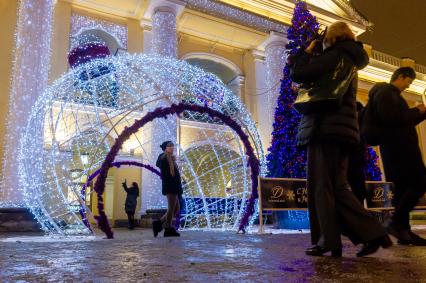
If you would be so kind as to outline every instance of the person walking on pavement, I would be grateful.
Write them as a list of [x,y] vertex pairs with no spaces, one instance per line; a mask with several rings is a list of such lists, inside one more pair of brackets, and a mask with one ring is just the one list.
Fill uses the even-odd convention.
[[[303,115],[299,128],[297,138],[299,146],[307,146],[308,153],[307,164],[308,205],[311,231],[311,240],[313,247],[307,249],[305,253],[312,256],[320,256],[328,252],[335,257],[342,257],[341,235],[346,235],[355,244],[364,244],[356,256],[364,256],[376,252],[380,246],[387,248],[393,244],[382,226],[365,209],[351,191],[347,178],[349,154],[350,149],[359,143],[359,131],[356,108],[357,76],[355,74],[342,98],[341,102],[336,110]],[[319,42],[314,39],[305,50],[301,50],[292,60],[291,79],[297,83],[312,84],[321,79],[326,74],[334,73],[339,63],[343,60],[362,70],[368,63],[368,57],[361,43],[355,41],[355,36],[345,22],[337,22],[329,26],[323,41],[324,50],[321,54],[313,56],[313,50]]]
[[364,135],[380,145],[380,149],[386,180],[394,183],[395,189],[393,200],[395,211],[392,217],[386,225],[388,233],[396,237],[400,245],[411,245],[426,246],[426,241],[412,231],[409,222],[409,214],[424,194],[426,189],[426,170],[418,143],[418,137],[415,126],[426,119],[426,106],[422,103],[411,109],[401,94],[414,80],[416,76],[415,71],[409,67],[401,67],[394,72],[389,83],[378,83],[369,91],[369,101],[367,105],[363,125]]

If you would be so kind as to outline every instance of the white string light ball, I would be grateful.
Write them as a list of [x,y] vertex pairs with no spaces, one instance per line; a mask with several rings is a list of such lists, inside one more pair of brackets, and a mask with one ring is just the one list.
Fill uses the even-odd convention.
[[[265,162],[260,139],[254,122],[239,98],[233,93],[215,76],[185,62],[170,58],[139,54],[125,54],[118,56],[94,60],[72,69],[57,80],[46,90],[33,107],[20,143],[19,166],[19,176],[25,202],[46,232],[61,234],[87,234],[92,233],[83,223],[77,208],[81,185],[85,178],[99,168],[113,141],[124,128],[133,124],[135,120],[159,105],[168,105],[182,101],[209,106],[230,116],[239,123],[248,134],[262,166]],[[182,217],[182,227],[190,229],[236,229],[245,207],[245,202],[251,193],[250,172],[242,144],[235,133],[228,127],[199,114],[185,112],[180,119],[189,123],[195,123],[198,127],[184,147],[177,145],[178,163],[181,169],[184,182],[185,213]],[[156,156],[151,155],[150,143],[152,137],[143,135],[142,129],[123,145],[121,157],[143,158],[144,163],[155,165]],[[163,135],[165,140],[173,134],[165,119],[159,119],[162,129],[155,129],[156,135]],[[161,194],[161,179],[153,176],[155,183],[149,194]]]

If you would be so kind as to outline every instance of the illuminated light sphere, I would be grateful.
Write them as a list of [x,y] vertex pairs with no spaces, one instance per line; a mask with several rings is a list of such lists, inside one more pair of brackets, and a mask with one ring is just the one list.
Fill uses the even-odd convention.
[[[42,95],[33,107],[20,143],[19,166],[20,185],[23,191],[25,204],[30,208],[45,232],[64,235],[93,233],[84,224],[79,213],[81,205],[87,210],[80,198],[81,187],[88,175],[99,169],[115,139],[125,128],[159,106],[166,106],[183,101],[208,106],[233,118],[246,132],[261,164],[261,175],[265,175],[265,162],[259,135],[251,116],[239,98],[225,86],[219,78],[185,62],[171,58],[140,54],[124,54],[119,56],[96,59],[76,66],[53,83]],[[182,173],[185,201],[181,217],[181,229],[209,229],[236,230],[245,209],[247,200],[251,194],[251,176],[243,146],[236,133],[227,126],[205,115],[186,111],[180,116],[181,134],[177,149],[178,163]],[[119,155],[125,159],[130,156],[134,159],[142,160],[146,164],[155,165],[157,156],[152,154],[152,147],[159,147],[154,141],[176,135],[176,128],[170,128],[170,119],[156,119],[155,129],[150,128],[150,123],[124,143]],[[141,189],[152,194],[161,194],[161,178],[153,175],[154,189],[142,185]],[[165,202],[159,206],[164,207]]]

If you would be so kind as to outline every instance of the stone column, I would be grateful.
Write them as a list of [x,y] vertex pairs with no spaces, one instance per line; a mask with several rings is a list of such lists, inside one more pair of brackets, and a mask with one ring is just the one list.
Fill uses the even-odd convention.
[[[22,196],[19,190],[18,166],[19,142],[21,134],[26,125],[26,121],[29,116],[32,107],[38,98],[48,85],[53,17],[55,2],[54,0],[42,0],[38,1],[28,0],[23,0],[20,2],[18,20],[16,30],[16,38],[14,56],[14,64],[7,122],[7,133],[5,139],[5,149],[3,158],[2,179],[0,190],[0,202],[13,204],[22,203]],[[35,138],[35,142],[39,142],[42,147],[42,139]]]
[[71,24],[70,26],[72,11],[72,6],[70,2],[58,1],[55,7],[53,23],[54,23],[52,36],[51,63],[49,78],[49,85],[53,82],[66,72],[67,72],[68,68],[68,61],[67,61],[69,49],[70,41],[70,32]]
[[140,25],[142,27],[143,31],[143,48],[142,46],[143,53],[147,54],[152,53],[152,22],[147,20],[141,20]]
[[144,51],[143,48],[143,29],[142,29],[140,24],[137,20],[133,19],[129,19],[127,24],[128,30],[128,44],[127,48],[129,53],[140,53]]
[[[15,29],[18,18],[19,2],[17,1],[1,1],[2,8],[2,16],[0,19],[0,26],[2,26],[2,30],[0,34],[0,41],[3,50],[8,51],[0,53],[0,76],[0,121],[4,121],[0,125],[0,158],[4,157],[4,142],[7,129],[5,121],[7,120],[8,107],[10,98],[9,95],[11,84],[10,80],[12,75],[13,67],[13,52],[9,52],[15,48]],[[0,203],[2,194],[1,192],[2,188],[0,185]],[[2,163],[2,159],[0,161],[0,166]],[[1,168],[0,170],[0,176],[1,174]]]
[[177,44],[176,21],[176,9],[171,6],[160,6],[155,8],[154,13],[152,17],[152,52],[159,55],[176,58],[177,56]]
[[264,52],[258,51],[260,50],[256,50],[251,53],[252,59],[252,75],[254,78],[248,81],[252,82],[250,87],[252,103],[254,107],[252,111],[256,121],[256,125],[258,129],[264,152],[266,151],[270,142],[269,121],[268,107],[266,107],[268,104],[268,90],[266,78],[266,65],[264,56]]
[[271,33],[267,44],[265,48],[266,74],[266,80],[268,92],[267,99],[268,97],[268,110],[269,126],[268,130],[269,136],[272,132],[272,126],[274,119],[275,108],[277,104],[277,99],[280,93],[281,80],[283,77],[283,70],[285,66],[286,62],[286,39],[282,34]]
[[[151,19],[151,31],[144,32],[144,37],[147,36],[147,39],[152,38],[151,46],[144,46],[144,52],[169,57],[176,58],[178,47],[177,41],[176,20],[179,13],[183,10],[184,6],[177,3],[177,1],[168,1],[156,0],[150,2],[145,18]],[[159,144],[166,140],[170,140],[177,144],[177,121],[176,117],[168,117],[168,120],[155,120],[143,130],[144,148],[143,162],[155,166],[156,160],[158,156],[162,151]],[[147,209],[166,208],[167,204],[165,197],[161,193],[161,180],[150,172],[143,170],[142,175],[141,214],[145,214]],[[161,106],[165,107],[170,105],[170,101],[166,100],[160,100],[160,101],[149,104],[146,110],[152,110],[157,107]],[[148,42],[144,38],[144,44]],[[149,25],[144,23],[146,27]]]
[[[285,35],[273,32],[272,32],[265,42],[258,49],[264,49],[264,58],[265,62],[264,66],[258,66],[258,68],[264,67],[265,69],[263,74],[256,70],[256,80],[259,80],[258,76],[261,76],[265,81],[264,88],[258,88],[257,115],[258,113],[258,127],[262,140],[264,148],[266,149],[270,146],[272,129],[273,129],[274,116],[277,99],[280,93],[281,80],[283,76],[283,70],[286,63],[286,40]],[[257,56],[259,57],[259,51]]]

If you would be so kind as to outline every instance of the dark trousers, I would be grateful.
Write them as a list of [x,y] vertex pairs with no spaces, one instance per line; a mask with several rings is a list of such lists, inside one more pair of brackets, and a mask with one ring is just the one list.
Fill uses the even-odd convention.
[[365,147],[361,144],[350,151],[349,155],[348,170],[348,181],[352,191],[361,204],[363,204],[366,197],[366,189],[364,168],[365,166],[364,155]]
[[424,194],[424,188],[426,188],[426,175],[422,179],[418,179],[417,182],[405,182],[397,180],[394,181],[395,187],[395,191],[393,204],[395,208],[395,211],[392,217],[392,221],[398,228],[410,230],[409,218],[409,214],[417,204],[419,200]]
[[342,144],[329,142],[314,142],[308,145],[308,167],[307,171],[308,179],[307,185],[308,189],[308,203],[311,231],[311,240],[313,245],[318,245],[325,248],[337,249],[342,247],[341,239],[341,235],[345,235],[355,244],[367,242],[385,235],[384,229],[361,204],[351,191],[347,179],[349,152],[347,148]]
[[130,228],[134,228],[135,226],[135,222],[134,217],[135,211],[126,211],[126,213],[128,217],[128,227]]
[[416,205],[425,192],[426,188],[426,169],[423,162],[420,149],[417,145],[411,145],[411,146],[396,144],[387,144],[380,146],[381,153],[387,181],[393,182],[395,186],[393,201],[393,205],[395,209],[392,219],[393,224],[398,228],[403,229],[410,229],[409,220],[409,213]]

